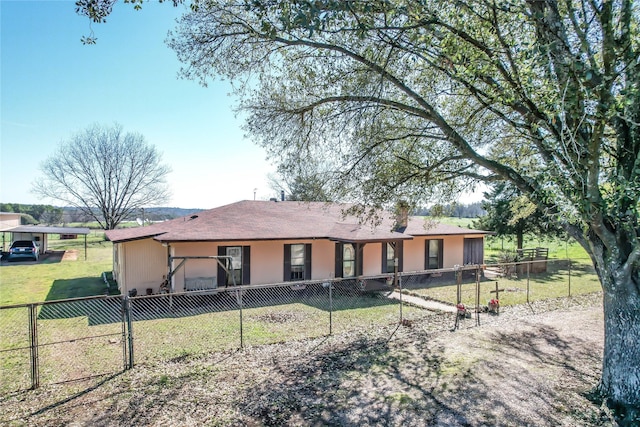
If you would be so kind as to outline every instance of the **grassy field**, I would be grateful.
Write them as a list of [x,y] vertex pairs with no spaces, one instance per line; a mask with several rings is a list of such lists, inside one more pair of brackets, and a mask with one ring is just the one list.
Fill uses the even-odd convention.
[[[489,300],[496,297],[495,291],[496,285],[499,290],[498,297],[501,306],[517,305],[535,301],[592,293],[601,291],[601,286],[597,276],[591,266],[582,262],[571,262],[571,267],[566,260],[547,261],[547,272],[526,274],[526,263],[519,274],[512,274],[506,277],[488,277],[487,272],[479,284],[479,305],[486,306]],[[416,289],[407,289],[407,292],[421,297],[433,299],[456,305],[458,297],[456,283],[452,281],[449,286],[427,287]],[[472,279],[466,279],[461,286],[460,302],[470,307],[474,307],[476,303],[476,282]]]
[[[112,244],[104,239],[104,233],[99,231],[93,231],[87,237],[87,259],[84,258],[84,238],[80,236],[74,240],[49,239],[49,249],[55,253],[42,258],[38,263],[11,263],[3,262],[0,268],[0,305],[10,305],[88,296],[104,294],[105,286],[101,276],[102,272],[112,270]],[[77,259],[62,261],[62,254],[64,250],[77,251]]]

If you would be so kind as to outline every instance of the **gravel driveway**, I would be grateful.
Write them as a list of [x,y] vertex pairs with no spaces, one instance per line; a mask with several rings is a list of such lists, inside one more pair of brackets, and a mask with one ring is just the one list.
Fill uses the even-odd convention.
[[0,400],[0,424],[39,426],[71,425],[76,426],[218,426],[328,426],[612,426],[607,413],[586,397],[599,378],[603,340],[603,321],[600,295],[593,295],[538,302],[531,305],[502,308],[499,316],[485,316],[481,326],[476,326],[474,318],[462,320],[458,330],[451,332],[452,314],[430,316],[429,321],[415,322],[396,329],[388,328],[320,339],[249,348],[242,351],[212,354],[205,357],[180,359],[154,366],[142,366],[90,386],[80,383],[44,387],[36,391],[18,393]]

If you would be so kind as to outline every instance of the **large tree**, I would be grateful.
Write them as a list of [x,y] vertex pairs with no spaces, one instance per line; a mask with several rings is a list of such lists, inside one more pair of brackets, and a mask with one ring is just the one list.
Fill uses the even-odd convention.
[[589,253],[602,284],[605,321],[605,345],[600,390],[618,410],[622,422],[633,422],[640,414],[640,232],[638,216],[640,189],[640,3],[629,0],[464,0],[453,1],[331,0],[210,0],[192,2],[192,11],[183,17],[177,32],[168,40],[184,64],[183,76],[203,81],[221,75],[234,80],[247,118],[247,130],[282,163],[313,161],[334,165],[334,198],[351,198],[381,206],[402,199],[418,204],[478,181],[507,181],[565,229]]
[[169,194],[166,183],[166,177],[171,169],[161,163],[161,156],[154,146],[147,143],[142,135],[137,133],[124,133],[121,125],[103,126],[95,124],[74,135],[68,140],[61,143],[56,153],[49,157],[41,166],[43,178],[34,183],[34,192],[44,197],[55,199],[75,208],[87,216],[94,219],[105,229],[113,229],[122,221],[141,208],[165,202]]
[[564,234],[562,229],[558,226],[557,222],[549,220],[527,197],[522,195],[520,191],[505,181],[500,181],[491,184],[491,188],[484,193],[484,200],[481,205],[487,213],[474,221],[474,227],[481,229],[494,231],[499,236],[516,236],[516,249],[523,249],[525,234],[530,233],[545,236],[559,236]]

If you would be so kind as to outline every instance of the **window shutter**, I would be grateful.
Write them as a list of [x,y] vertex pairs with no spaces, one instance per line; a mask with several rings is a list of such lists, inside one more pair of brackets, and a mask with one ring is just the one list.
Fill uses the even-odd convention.
[[438,256],[438,268],[443,268],[443,254],[444,250],[443,243],[443,239],[439,239],[439,243],[438,245],[439,249]]
[[312,245],[310,244],[305,244],[305,280],[311,280],[312,275],[311,274],[311,249]]
[[424,251],[424,268],[425,270],[429,269],[429,240],[427,239],[425,240]]
[[388,273],[387,259],[387,255],[388,243],[386,242],[382,242],[381,244],[382,248],[381,271],[381,273]]
[[336,243],[335,248],[335,276],[336,278],[344,276],[343,275],[342,268],[342,264],[343,244],[341,243]]
[[[226,285],[227,275],[224,269],[218,262],[217,277],[217,283],[218,287],[223,287]],[[218,256],[222,256],[226,255],[226,247],[224,246],[218,246]],[[218,261],[224,263],[227,261],[223,259]]]
[[251,284],[250,273],[250,246],[243,246],[242,263],[242,284]]
[[363,253],[364,245],[366,244],[356,244],[356,276],[361,276],[363,273]]
[[396,256],[398,259],[398,272],[403,271],[403,241],[396,241],[395,244]]
[[291,279],[291,245],[289,244],[285,244],[284,247],[284,262],[283,281],[290,281]]

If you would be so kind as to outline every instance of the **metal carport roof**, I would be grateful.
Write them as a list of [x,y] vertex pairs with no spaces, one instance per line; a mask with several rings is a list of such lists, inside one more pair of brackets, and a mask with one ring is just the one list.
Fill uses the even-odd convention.
[[23,233],[46,234],[79,234],[85,236],[84,244],[85,260],[87,257],[87,242],[86,237],[90,232],[90,228],[80,227],[62,227],[46,226],[24,225],[14,227],[1,230],[3,237],[3,243],[4,241],[4,233]]

